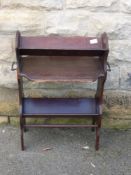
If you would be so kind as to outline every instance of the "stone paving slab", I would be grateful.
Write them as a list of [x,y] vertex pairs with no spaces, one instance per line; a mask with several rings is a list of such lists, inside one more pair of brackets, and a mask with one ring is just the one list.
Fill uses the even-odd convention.
[[[101,146],[99,151],[97,153],[94,149],[94,138],[95,134],[88,129],[56,129],[58,128],[50,129],[46,128],[32,129],[25,133],[25,139],[26,151],[20,151],[20,135],[19,128],[14,127],[6,125],[2,125],[4,126],[0,126],[0,175],[59,175],[131,175],[131,130],[117,130],[101,129]],[[83,147],[88,148],[83,150]]]

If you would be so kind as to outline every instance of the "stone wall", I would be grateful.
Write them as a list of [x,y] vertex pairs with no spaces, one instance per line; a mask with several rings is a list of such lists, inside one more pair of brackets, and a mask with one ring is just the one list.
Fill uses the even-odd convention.
[[16,82],[15,72],[10,72],[10,65],[13,59],[15,61],[14,44],[14,39],[16,30],[20,30],[23,34],[28,35],[46,35],[53,34],[70,36],[74,35],[91,36],[99,35],[101,33],[105,31],[108,33],[109,38],[110,50],[109,61],[112,67],[111,73],[109,73],[108,80],[106,84],[106,89],[131,90],[131,79],[128,75],[128,73],[131,73],[131,41],[131,1],[129,0],[126,1],[122,0],[110,0],[108,1],[102,0],[42,0],[44,1],[38,0],[20,0],[1,0],[0,3],[0,61],[0,87],[15,88],[17,87]]
[[[119,101],[118,105],[123,100],[123,96],[126,97],[127,101],[126,103],[130,104],[131,98],[131,31],[131,0],[63,0],[0,0],[0,85],[1,93],[6,90],[5,97],[1,97],[2,101],[8,100],[6,94],[14,91],[17,87],[16,76],[16,72],[12,72],[10,69],[12,61],[16,59],[14,51],[15,45],[15,34],[16,30],[20,30],[24,35],[50,35],[50,34],[66,36],[72,36],[76,35],[85,36],[95,36],[101,33],[106,31],[109,37],[110,52],[109,57],[109,61],[111,65],[111,69],[112,71],[108,73],[108,77],[105,88],[106,90],[105,96],[107,101],[109,101],[114,98],[115,104]],[[65,90],[64,89],[60,95],[66,94]],[[56,90],[52,90],[49,94],[53,94]],[[76,91],[71,90],[72,95],[76,93]],[[16,101],[16,95],[14,95],[14,101]],[[58,86],[50,85],[53,88]],[[87,85],[83,86],[84,90]],[[93,89],[93,85],[89,87]],[[47,89],[46,92],[48,94]]]

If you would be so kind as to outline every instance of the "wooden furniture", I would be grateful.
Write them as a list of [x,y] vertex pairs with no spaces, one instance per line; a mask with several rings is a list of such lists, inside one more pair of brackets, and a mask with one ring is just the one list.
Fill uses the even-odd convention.
[[[101,125],[102,113],[103,94],[104,84],[106,79],[107,73],[107,58],[109,50],[108,47],[108,39],[106,33],[102,34],[101,37],[62,37],[46,36],[48,37],[40,36],[21,36],[20,32],[17,32],[16,37],[16,46],[17,68],[17,75],[19,92],[20,112],[21,143],[21,147],[24,151],[24,138],[23,140],[24,129],[31,127],[91,127],[92,129],[96,129],[96,140],[95,147],[97,151],[99,148],[99,134]],[[25,98],[23,91],[23,76],[29,80],[39,82],[90,82],[98,80],[98,84],[96,94],[94,98]],[[26,118],[41,117],[47,118],[62,117],[82,118],[82,117],[86,118],[91,117],[92,119],[92,124],[89,125],[85,124],[81,125],[75,124],[64,125],[52,124],[26,124]]]

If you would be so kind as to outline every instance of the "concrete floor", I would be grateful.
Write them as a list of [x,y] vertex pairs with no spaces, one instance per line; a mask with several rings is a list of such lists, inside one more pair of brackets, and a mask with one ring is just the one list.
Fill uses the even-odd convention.
[[[45,128],[39,129],[31,129],[25,133],[25,139],[26,151],[21,152],[20,147],[20,143],[19,128],[14,127],[6,125],[0,127],[0,175],[131,175],[131,130],[123,131],[125,130],[117,130],[101,129],[101,146],[99,151],[97,153],[94,149],[94,139],[95,133],[91,132],[90,129],[49,129]],[[87,150],[82,148],[86,146]],[[45,149],[49,148],[49,150]]]

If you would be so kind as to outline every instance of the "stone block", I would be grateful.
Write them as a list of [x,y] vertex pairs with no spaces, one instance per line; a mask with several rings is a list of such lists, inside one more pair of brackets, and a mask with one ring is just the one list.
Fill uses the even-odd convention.
[[[112,107],[117,106],[117,109],[119,106],[119,108],[123,107],[125,108],[125,112],[126,112],[126,108],[127,108],[131,109],[130,106],[131,106],[131,91],[122,90],[120,89],[121,90],[115,89],[117,90],[105,90],[104,93],[104,101],[105,105],[109,107],[109,110],[111,106]],[[130,109],[130,113],[127,112],[126,115],[129,115],[127,116],[131,115],[131,111]],[[115,113],[115,109],[114,107],[114,111]]]
[[15,55],[14,51],[15,51],[12,46],[13,40],[13,38],[11,37],[4,36],[0,36],[0,60],[6,61],[10,61],[15,60]]
[[65,10],[67,11],[51,12],[46,13],[46,17],[45,32],[48,34],[68,35],[77,35],[86,36],[84,35],[90,36],[94,36],[104,32],[107,32],[109,39],[114,40],[125,39],[125,40],[129,39],[130,41],[131,33],[131,16],[129,15],[125,15],[117,13],[115,13],[112,15],[109,13],[90,13],[89,11],[85,10]]
[[109,62],[112,64],[118,64],[119,61],[125,63],[123,64],[127,63],[128,65],[128,62],[131,62],[131,58],[130,54],[131,48],[131,44],[130,40],[116,40],[114,41],[110,41],[109,44],[110,49],[109,56]]
[[121,11],[122,11],[126,13],[131,13],[131,1],[129,0],[124,1],[126,0],[120,0],[120,7]]
[[14,8],[21,7],[26,7],[31,9],[31,8],[40,10],[41,8],[52,9],[62,9],[63,5],[63,0],[20,0],[22,1],[16,0],[1,0],[1,3],[2,7],[10,7]]
[[0,87],[15,88],[16,90],[17,86],[16,73],[16,71],[11,71],[11,64],[13,63],[11,63],[0,61]]
[[83,89],[25,89],[24,92],[25,96],[27,97],[42,98],[40,97],[53,98],[77,98],[84,97],[82,98],[87,97],[92,97],[96,94],[95,93],[93,90]]
[[107,77],[106,83],[105,84],[105,89],[119,89],[119,67],[117,67],[111,66],[111,72],[108,72]]
[[66,81],[66,83],[62,82],[50,82],[38,83],[26,80],[25,78],[24,80],[24,88],[28,89],[32,88],[37,89],[68,89],[66,90],[73,89],[92,89],[92,90],[96,89],[96,87],[97,81],[88,83],[81,83],[79,82],[75,83],[74,81],[74,83],[70,82],[67,83]]
[[14,8],[15,9],[2,8],[0,11],[0,34],[13,34],[17,31],[15,30],[21,30],[19,31],[26,32],[28,34],[32,34],[33,32],[33,35],[44,33],[44,12],[42,11],[26,9],[27,8],[22,8],[18,9]]
[[120,88],[126,90],[131,90],[131,64],[127,64],[120,66]]
[[19,109],[18,104],[19,104],[18,95],[18,91],[13,89],[4,88],[0,88],[0,95],[1,93],[0,98],[0,116],[18,116],[19,112],[18,113]]
[[[66,35],[85,35],[88,29],[85,27],[82,27],[82,25],[79,31],[80,20],[84,21],[83,20],[84,17],[88,15],[85,14],[84,16],[83,11],[80,11],[83,13],[79,13],[76,11],[60,11],[58,12],[50,12],[46,13],[46,28],[45,30],[47,34],[51,34]],[[86,31],[85,29],[86,28]]]
[[105,0],[92,0],[94,1],[90,0],[66,0],[66,8],[87,8],[91,11],[113,11],[118,9],[118,1],[114,0],[109,0],[111,1]]

